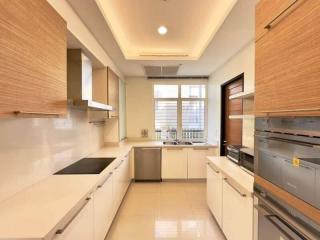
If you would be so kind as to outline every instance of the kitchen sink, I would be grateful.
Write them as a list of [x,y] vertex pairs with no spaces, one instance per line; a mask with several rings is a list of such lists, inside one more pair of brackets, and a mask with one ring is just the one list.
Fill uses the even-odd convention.
[[193,143],[189,141],[163,141],[163,144],[166,145],[193,145]]
[[98,174],[102,172],[111,162],[115,160],[115,158],[84,158],[80,160],[57,172],[56,171],[55,175],[76,174]]

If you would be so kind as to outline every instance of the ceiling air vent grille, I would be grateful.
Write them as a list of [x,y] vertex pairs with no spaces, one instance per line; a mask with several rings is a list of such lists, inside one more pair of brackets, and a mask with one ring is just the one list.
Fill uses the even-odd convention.
[[144,66],[145,72],[148,77],[152,77],[167,76],[176,76],[178,72],[179,66]]

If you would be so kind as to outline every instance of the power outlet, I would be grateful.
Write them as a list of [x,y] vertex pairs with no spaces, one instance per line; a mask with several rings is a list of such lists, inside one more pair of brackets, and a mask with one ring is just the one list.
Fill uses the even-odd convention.
[[142,129],[141,132],[141,137],[143,138],[147,138],[148,136],[148,129]]

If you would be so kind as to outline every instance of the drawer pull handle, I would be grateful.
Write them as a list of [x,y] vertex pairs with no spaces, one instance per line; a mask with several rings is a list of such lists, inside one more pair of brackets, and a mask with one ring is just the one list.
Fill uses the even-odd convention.
[[119,168],[124,161],[125,160],[121,160],[121,162],[113,169],[115,170]]
[[285,9],[281,12],[272,20],[264,27],[265,29],[270,30],[272,28],[272,24],[286,12],[294,5],[299,1],[297,0],[296,0],[292,3]]
[[231,184],[228,180],[228,178],[224,178],[225,182],[231,187],[238,193],[243,197],[246,197],[246,194],[241,192],[238,188]]
[[102,188],[105,183],[106,183],[113,173],[111,171],[109,174],[102,183],[97,186],[97,188]]
[[13,113],[18,117],[28,117],[26,116],[33,117],[31,116],[36,117],[40,117],[42,118],[49,117],[51,118],[58,117],[63,114],[55,113],[48,113],[36,112],[20,111],[14,111]]
[[207,163],[207,164],[214,172],[219,173],[220,173],[220,171],[216,169],[208,162]]
[[89,202],[91,198],[89,197],[87,198],[86,198],[84,203],[80,208],[72,217],[62,229],[58,229],[56,232],[56,235],[61,234],[65,231],[72,222],[80,213],[88,203]]

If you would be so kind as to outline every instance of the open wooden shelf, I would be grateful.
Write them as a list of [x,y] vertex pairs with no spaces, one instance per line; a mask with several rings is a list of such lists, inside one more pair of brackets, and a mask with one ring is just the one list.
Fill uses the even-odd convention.
[[254,98],[254,92],[242,92],[229,96],[230,101],[232,99],[243,99]]

